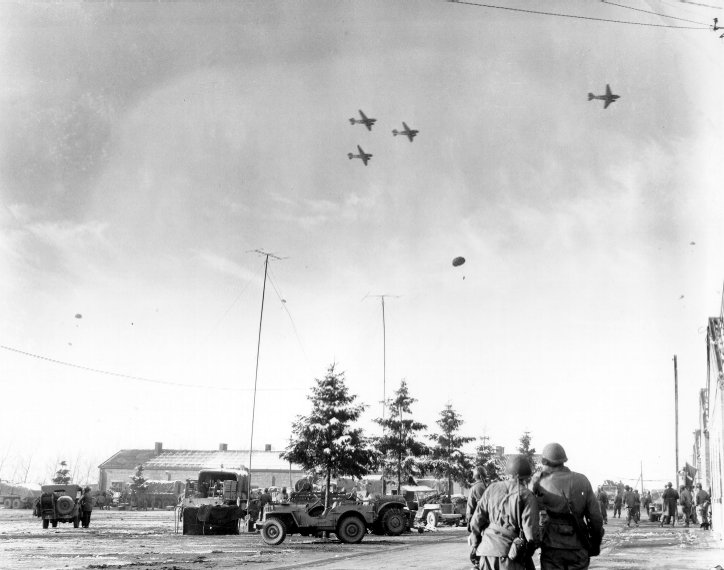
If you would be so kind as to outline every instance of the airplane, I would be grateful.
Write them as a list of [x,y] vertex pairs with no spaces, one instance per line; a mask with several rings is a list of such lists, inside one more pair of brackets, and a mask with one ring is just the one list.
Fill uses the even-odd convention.
[[361,109],[359,112],[361,119],[350,118],[349,120],[352,125],[357,124],[364,124],[370,132],[372,128],[377,119],[367,117]]
[[595,100],[593,99],[605,101],[604,108],[605,109],[613,102],[614,102],[621,96],[612,94],[611,90],[609,85],[607,83],[606,88],[606,95],[595,95],[592,93],[588,93],[588,101]]
[[411,129],[407,125],[404,121],[403,124],[404,130],[399,131],[395,129],[392,130],[393,136],[404,135],[408,137],[411,143],[415,137],[418,133],[420,131]]
[[354,158],[358,158],[362,160],[365,166],[366,166],[368,162],[372,157],[374,155],[367,153],[365,153],[362,148],[358,145],[359,154],[348,153],[348,157],[350,160]]

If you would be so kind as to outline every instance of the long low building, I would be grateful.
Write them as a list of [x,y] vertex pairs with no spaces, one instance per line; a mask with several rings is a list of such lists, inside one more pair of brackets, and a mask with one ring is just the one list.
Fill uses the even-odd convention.
[[157,480],[196,480],[200,469],[248,469],[251,458],[251,486],[261,488],[273,486],[293,488],[294,482],[306,475],[301,466],[289,463],[280,458],[280,450],[271,450],[271,445],[266,445],[264,450],[255,450],[250,454],[249,450],[228,450],[227,444],[222,443],[217,450],[163,449],[162,442],[156,442],[154,449],[122,449],[99,465],[99,487],[100,491],[115,490],[119,491],[129,484],[139,465],[143,465],[143,474],[146,479]]

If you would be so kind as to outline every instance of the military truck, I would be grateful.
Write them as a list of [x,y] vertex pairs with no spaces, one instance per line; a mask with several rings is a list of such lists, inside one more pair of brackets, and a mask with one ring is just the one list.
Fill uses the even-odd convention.
[[446,495],[440,494],[437,490],[425,485],[403,485],[401,489],[406,502],[413,514],[415,527],[421,532],[426,527],[435,527],[440,523],[453,526],[465,524],[465,500],[459,501],[460,496],[455,496],[451,498]]
[[325,510],[324,506],[319,498],[311,497],[312,501],[305,503],[299,502],[299,497],[294,497],[291,503],[274,503],[266,505],[261,520],[256,526],[261,529],[262,540],[269,545],[277,545],[282,543],[288,534],[315,535],[322,532],[332,532],[344,543],[354,544],[360,542],[368,530],[377,534],[400,535],[410,527],[411,515],[402,497],[386,495],[363,501],[342,497],[338,497],[332,502],[332,506]]
[[210,469],[201,469],[196,481],[187,480],[179,514],[182,523],[182,534],[198,535],[203,534],[239,534],[239,520],[246,516],[246,502],[249,490],[248,474],[247,470]]
[[75,484],[49,484],[41,486],[41,495],[36,504],[34,514],[42,519],[42,526],[46,530],[51,524],[53,528],[57,527],[58,522],[72,522],[75,529],[80,526],[80,499],[82,494],[82,490],[80,486]]
[[7,509],[33,508],[34,504],[41,493],[40,486],[33,484],[12,484],[0,481],[0,505],[2,505]]

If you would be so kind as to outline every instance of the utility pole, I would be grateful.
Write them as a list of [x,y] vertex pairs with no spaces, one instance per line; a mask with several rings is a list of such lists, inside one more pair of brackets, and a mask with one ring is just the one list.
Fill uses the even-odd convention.
[[644,494],[644,483],[642,465],[642,459],[640,462],[640,469],[641,489],[641,495],[643,498]]
[[676,488],[678,491],[679,481],[679,468],[678,470],[679,462],[679,452],[678,429],[678,380],[677,357],[675,354],[673,358],[674,366],[675,394],[675,475],[675,482]]
[[[383,423],[385,418],[386,392],[386,331],[385,308],[385,298],[389,297],[392,298],[398,298],[399,296],[395,295],[383,294],[381,295],[367,295],[363,300],[368,297],[375,297],[380,298],[381,302],[382,314],[383,338],[383,388],[382,411],[382,417]],[[383,468],[382,479],[382,491],[383,495],[386,494],[386,484],[384,476],[384,470]],[[384,433],[384,423],[383,425],[383,435]]]
[[259,362],[261,334],[262,328],[264,303],[265,299],[265,291],[268,272],[269,257],[279,260],[282,258],[268,252],[257,249],[253,252],[265,256],[263,289],[262,294],[257,349],[252,409],[250,445],[249,452],[249,472],[247,496],[247,513],[249,508],[251,498],[252,468],[253,444],[255,416],[255,408],[257,389]]

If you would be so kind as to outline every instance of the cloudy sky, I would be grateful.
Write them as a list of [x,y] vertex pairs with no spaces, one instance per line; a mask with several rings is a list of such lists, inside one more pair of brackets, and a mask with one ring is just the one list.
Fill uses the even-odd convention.
[[[673,354],[679,355],[681,458],[690,457],[699,390],[706,382],[705,325],[719,311],[724,273],[720,158],[724,140],[722,42],[707,27],[722,3],[627,0],[627,6],[682,18],[678,20],[599,2],[515,0],[504,5],[621,22],[555,16],[428,0],[404,2],[264,2],[0,4],[0,200],[0,364],[4,409],[0,421],[0,477],[39,481],[50,476],[59,457],[86,471],[122,448],[217,448],[248,448],[264,262],[254,249],[273,251],[263,317],[254,446],[284,447],[293,417],[308,410],[306,396],[313,380],[335,362],[360,400],[370,405],[364,421],[373,435],[383,393],[382,293],[386,295],[387,396],[406,378],[420,419],[431,427],[448,401],[464,416],[466,434],[484,436],[512,451],[524,429],[532,432],[534,447],[558,440],[568,451],[570,466],[593,479],[638,477],[672,479],[674,468]],[[608,82],[621,98],[606,110],[586,93],[603,93]],[[360,108],[378,121],[371,132],[348,121]],[[390,133],[404,121],[421,132],[413,143]],[[374,155],[368,166],[346,157],[358,145]],[[455,256],[465,256],[465,266],[452,268]]]

